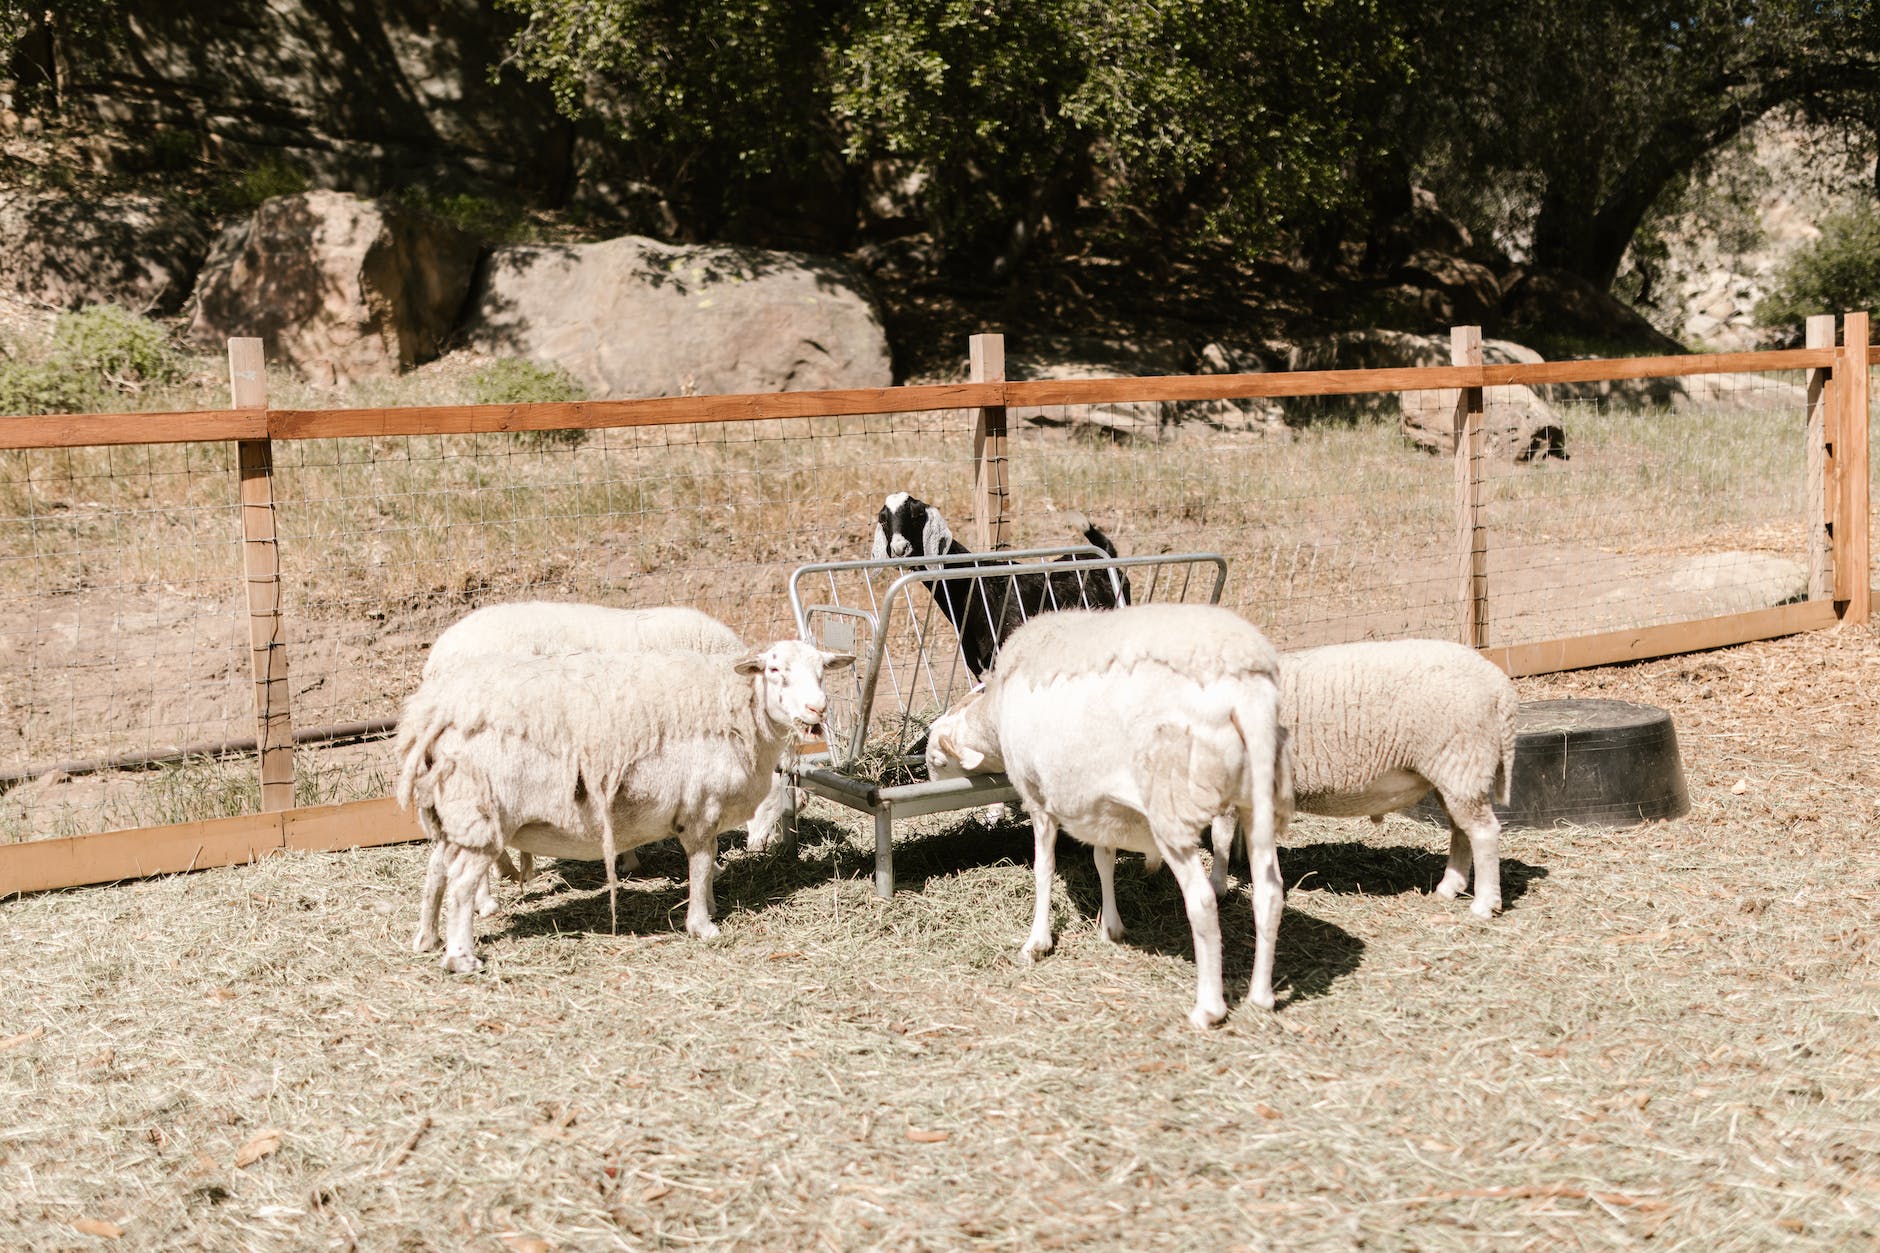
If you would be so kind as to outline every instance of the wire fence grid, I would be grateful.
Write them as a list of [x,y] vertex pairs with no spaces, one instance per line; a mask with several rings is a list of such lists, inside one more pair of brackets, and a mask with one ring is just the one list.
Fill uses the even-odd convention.
[[[304,734],[391,718],[414,684],[430,641],[450,622],[484,603],[531,598],[698,606],[755,643],[797,634],[785,585],[800,564],[868,557],[876,513],[887,494],[905,490],[941,508],[959,539],[973,544],[974,411],[957,410],[506,434],[276,440],[273,478],[293,725]],[[0,452],[0,843],[258,811],[253,752],[95,772],[72,767],[252,739],[255,733],[234,445],[217,442]],[[1431,391],[1275,400],[1016,407],[1008,413],[1008,547],[1078,544],[1084,514],[1127,556],[1214,550],[1230,562],[1225,599],[1287,647],[1363,638],[1458,635],[1456,460],[1444,440],[1457,393]],[[1803,374],[1788,372],[1487,390],[1483,520],[1488,532],[1489,644],[1523,643],[1760,608],[1806,594],[1809,501]],[[356,740],[296,749],[296,801],[306,805],[385,794],[389,748]]]

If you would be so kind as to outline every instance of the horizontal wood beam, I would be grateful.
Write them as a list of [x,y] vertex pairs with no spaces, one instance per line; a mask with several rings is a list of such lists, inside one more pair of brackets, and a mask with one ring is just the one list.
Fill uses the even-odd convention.
[[0,449],[50,448],[244,440],[264,438],[268,419],[264,409],[222,409],[201,411],[0,417]]
[[591,429],[832,416],[850,416],[972,408],[1000,402],[999,385],[966,383],[907,387],[505,405],[413,406],[363,409],[271,410],[267,428],[272,439],[293,439],[489,433],[581,428]]
[[1513,678],[1614,664],[1700,651],[1835,626],[1838,616],[1828,601],[1809,601],[1711,618],[1526,644],[1488,647],[1480,651]]
[[423,838],[414,818],[400,810],[390,797],[334,805],[236,816],[202,821],[0,845],[0,896],[101,883],[253,862],[284,849],[323,851],[404,842]]

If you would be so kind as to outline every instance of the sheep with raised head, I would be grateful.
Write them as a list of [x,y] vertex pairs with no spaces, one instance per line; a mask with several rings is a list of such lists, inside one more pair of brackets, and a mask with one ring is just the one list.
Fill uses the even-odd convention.
[[613,860],[618,849],[676,836],[686,849],[691,877],[686,929],[699,938],[712,938],[712,872],[719,833],[747,821],[769,790],[779,758],[797,734],[818,732],[827,703],[822,683],[824,671],[852,664],[854,658],[788,639],[741,658],[694,653],[585,653],[551,657],[495,656],[468,657],[423,681],[400,712],[396,796],[437,844],[428,867],[414,947],[423,952],[437,945],[439,906],[446,907],[445,969],[467,973],[482,967],[473,947],[475,898],[497,857],[509,849],[605,862],[611,908],[617,886]]
[[[1027,619],[1051,610],[1077,608],[1104,609],[1131,602],[1127,575],[1098,570],[1074,570],[1013,576],[932,581],[927,586],[958,635],[965,664],[976,678],[991,669],[1001,642]],[[889,494],[877,517],[872,549],[873,559],[972,554],[972,550],[957,542],[939,509],[904,492]],[[1118,549],[1108,536],[1080,513],[1067,514],[1074,531],[1088,543],[1115,558]],[[1008,559],[991,553],[971,566],[997,564]],[[1076,560],[1067,554],[1057,561]]]
[[[428,651],[422,675],[426,678],[467,658],[495,655],[555,656],[575,652],[688,651],[735,657],[749,651],[733,629],[702,611],[682,605],[630,609],[574,602],[527,601],[495,604],[472,611],[443,631]],[[747,827],[747,847],[762,851],[775,837],[790,804],[787,779],[781,772]],[[533,875],[533,856],[521,852],[519,868],[506,854],[497,862],[498,871],[522,884]],[[488,915],[496,906],[487,885],[479,892],[478,913]],[[624,873],[638,869],[637,854],[629,850],[621,856],[620,870]]]
[[1180,885],[1194,940],[1198,983],[1191,1023],[1203,1028],[1225,1017],[1218,907],[1200,858],[1201,828],[1230,831],[1236,819],[1249,833],[1257,951],[1248,999],[1263,1008],[1273,1006],[1272,967],[1283,897],[1275,847],[1292,809],[1284,740],[1280,729],[1277,654],[1258,629],[1230,611],[1211,606],[1172,604],[1046,614],[1020,627],[1005,641],[997,669],[986,684],[930,727],[927,760],[932,778],[1003,770],[1018,792],[1035,826],[1034,917],[1022,954],[1029,961],[1052,947],[1049,908],[1058,828],[1094,846],[1105,899],[1103,934],[1120,939],[1113,893],[1114,854],[1119,847],[1155,856],[1168,865]]
[[1468,887],[1472,861],[1475,879],[1473,914],[1486,919],[1500,912],[1499,823],[1491,805],[1508,802],[1516,740],[1517,693],[1508,677],[1472,647],[1444,640],[1417,639],[1327,645],[1281,655],[1281,722],[1289,729],[1295,810],[1325,816],[1370,816],[1381,825],[1384,815],[1411,805],[1434,788],[1450,818],[1451,834],[1447,866],[1436,893],[1451,900]]

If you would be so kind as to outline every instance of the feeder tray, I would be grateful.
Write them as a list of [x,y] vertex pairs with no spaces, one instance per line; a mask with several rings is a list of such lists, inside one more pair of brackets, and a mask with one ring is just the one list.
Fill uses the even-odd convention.
[[[1674,729],[1668,712],[1653,706],[1625,701],[1575,698],[1526,702],[1519,707],[1516,721],[1517,737],[1510,805],[1494,807],[1504,828],[1548,828],[1563,824],[1608,827],[1624,827],[1686,814],[1690,805]],[[1408,811],[1411,817],[1447,827],[1448,817],[1433,790]]]

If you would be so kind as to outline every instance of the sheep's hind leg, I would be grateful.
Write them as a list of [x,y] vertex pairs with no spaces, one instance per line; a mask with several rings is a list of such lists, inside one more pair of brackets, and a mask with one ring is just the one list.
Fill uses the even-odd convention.
[[438,946],[440,939],[437,928],[439,913],[445,893],[448,846],[443,840],[433,840],[420,901],[420,919],[413,943],[414,952],[425,953]]
[[1238,824],[1235,815],[1231,813],[1218,816],[1212,820],[1210,829],[1213,857],[1209,878],[1211,887],[1217,899],[1226,892],[1229,867]]
[[1450,842],[1446,868],[1434,893],[1445,899],[1453,900],[1468,887],[1472,848],[1470,836],[1451,815]]
[[1182,833],[1157,833],[1157,841],[1167,865],[1181,887],[1193,937],[1197,970],[1197,997],[1188,1021],[1198,1029],[1206,1029],[1226,1016],[1223,982],[1222,951],[1217,903],[1191,834],[1181,843],[1172,842],[1169,836],[1181,839]]
[[1471,913],[1485,920],[1502,912],[1499,858],[1499,822],[1487,800],[1471,804],[1453,804],[1444,799],[1451,816],[1452,832],[1449,864],[1438,892],[1453,900],[1456,891],[1443,892],[1455,879],[1459,886],[1467,882],[1466,875],[1472,860],[1474,874],[1474,900]]
[[1100,934],[1106,939],[1113,942],[1119,941],[1124,937],[1125,929],[1116,905],[1114,886],[1115,847],[1108,845],[1093,846],[1093,856],[1101,888],[1101,907],[1099,923]]
[[482,969],[483,964],[474,951],[475,904],[479,887],[486,887],[495,859],[486,849],[449,845],[446,896],[446,946],[442,964],[446,970],[455,973],[474,973]]

